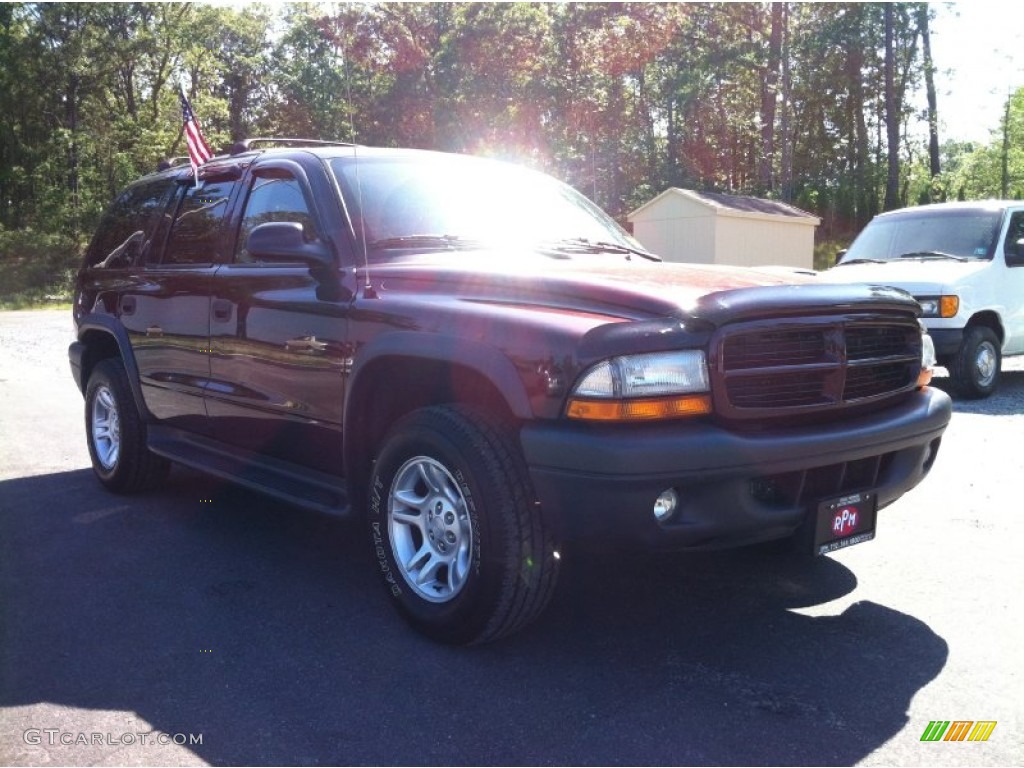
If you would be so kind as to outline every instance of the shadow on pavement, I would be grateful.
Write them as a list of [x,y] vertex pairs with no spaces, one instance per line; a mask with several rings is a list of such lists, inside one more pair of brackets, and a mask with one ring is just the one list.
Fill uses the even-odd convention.
[[560,591],[546,615],[523,634],[481,649],[439,647],[410,633],[387,605],[359,526],[284,506],[180,469],[165,490],[131,499],[107,495],[86,470],[0,482],[0,707],[50,702],[83,709],[132,711],[164,733],[204,734],[194,754],[213,764],[854,764],[904,728],[909,700],[942,670],[948,646],[921,621],[876,604],[861,601],[835,617],[806,617],[788,609],[831,601],[857,587],[854,574],[830,558],[794,561],[769,548],[668,557],[567,554]]

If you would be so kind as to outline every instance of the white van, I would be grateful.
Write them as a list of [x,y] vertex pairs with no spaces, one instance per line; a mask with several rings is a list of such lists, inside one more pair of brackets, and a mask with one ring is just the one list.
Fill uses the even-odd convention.
[[973,398],[988,397],[997,386],[1003,356],[1024,354],[1024,201],[986,201],[980,202],[935,204],[889,212],[874,217],[832,269],[822,274],[822,279],[832,282],[858,282],[898,287],[912,294],[923,307],[922,319],[934,341],[939,363],[947,368],[960,395]]

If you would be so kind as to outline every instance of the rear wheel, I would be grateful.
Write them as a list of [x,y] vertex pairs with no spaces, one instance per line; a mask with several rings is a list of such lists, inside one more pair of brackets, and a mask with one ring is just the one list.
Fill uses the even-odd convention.
[[112,358],[97,363],[89,379],[85,397],[85,414],[87,441],[94,472],[102,484],[111,491],[128,493],[155,487],[167,476],[169,461],[150,452],[146,444],[145,425],[139,415],[123,364],[120,359]]
[[465,408],[443,406],[418,410],[398,422],[387,437],[372,472],[369,507],[370,530],[378,564],[388,590],[402,616],[419,631],[436,640],[456,644],[488,642],[518,630],[534,619],[550,601],[557,578],[558,564],[556,548],[530,492],[530,484],[524,465],[508,432],[484,414]]
[[989,397],[995,390],[999,379],[1001,364],[1001,353],[999,341],[996,335],[990,328],[983,326],[973,326],[966,331],[960,347],[951,363],[950,374],[957,392],[964,397],[975,399]]

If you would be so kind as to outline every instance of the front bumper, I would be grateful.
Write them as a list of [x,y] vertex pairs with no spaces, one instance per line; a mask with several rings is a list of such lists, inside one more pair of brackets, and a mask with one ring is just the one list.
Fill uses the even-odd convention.
[[[548,523],[561,539],[599,539],[622,545],[662,549],[724,547],[785,537],[794,533],[822,500],[864,490],[876,491],[881,509],[918,484],[930,470],[951,414],[951,399],[939,390],[924,387],[901,404],[873,414],[839,422],[750,433],[732,432],[714,424],[680,422],[633,426],[596,426],[563,421],[531,423],[522,428],[521,440],[534,487]],[[655,521],[652,511],[656,497],[667,488],[675,488],[681,502],[674,516],[664,524]]]

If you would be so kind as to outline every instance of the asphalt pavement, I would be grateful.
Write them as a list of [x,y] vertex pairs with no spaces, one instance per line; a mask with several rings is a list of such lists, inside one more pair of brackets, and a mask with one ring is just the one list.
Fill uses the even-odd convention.
[[[272,765],[277,764],[600,765],[1024,765],[1024,623],[1021,611],[1024,568],[1013,538],[1020,531],[1024,474],[1024,360],[1009,362],[1000,393],[985,402],[959,402],[930,478],[879,516],[878,539],[822,559],[793,558],[779,546],[665,557],[566,551],[563,577],[553,604],[533,627],[500,643],[473,649],[450,649],[419,638],[402,623],[386,600],[361,526],[296,509],[177,467],[161,490],[134,497],[110,496],[93,479],[85,446],[81,399],[66,364],[70,312],[0,312],[0,765]],[[932,720],[997,722],[987,742],[921,742],[921,735]]]

